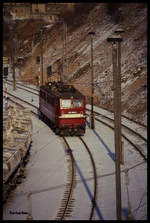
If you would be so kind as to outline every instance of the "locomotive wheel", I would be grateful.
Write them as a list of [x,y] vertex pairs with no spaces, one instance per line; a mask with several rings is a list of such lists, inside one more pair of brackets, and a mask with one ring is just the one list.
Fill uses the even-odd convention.
[[61,135],[59,136],[64,136],[65,134],[64,130],[61,129],[59,134]]
[[59,128],[56,128],[55,131],[56,135],[59,135],[60,133],[60,132]]
[[39,118],[41,120],[43,120],[43,115],[44,114],[40,113]]
[[51,124],[50,120],[48,124],[51,129],[52,127],[52,122]]
[[75,132],[73,131],[71,131],[70,136],[74,136],[75,134]]
[[42,119],[45,123],[45,116],[46,115],[42,114]]

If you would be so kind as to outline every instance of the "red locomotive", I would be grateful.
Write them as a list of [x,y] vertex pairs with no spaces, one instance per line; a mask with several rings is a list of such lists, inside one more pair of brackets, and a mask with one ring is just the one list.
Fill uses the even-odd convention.
[[85,96],[84,96],[72,86],[70,85],[66,85],[60,82],[50,82],[45,85],[40,87],[39,102],[39,117],[43,120],[48,121],[49,125],[53,128],[56,133],[56,134],[63,135],[81,135],[85,133],[86,118],[85,115]]

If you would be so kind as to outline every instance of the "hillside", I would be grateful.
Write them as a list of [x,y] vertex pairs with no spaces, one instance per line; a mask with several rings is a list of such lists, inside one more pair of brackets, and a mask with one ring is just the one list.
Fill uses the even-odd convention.
[[[113,110],[113,87],[112,64],[112,48],[111,44],[107,42],[107,38],[111,36],[117,28],[121,26],[126,31],[122,34],[123,40],[121,44],[121,75],[122,103],[122,113],[146,125],[147,125],[147,5],[143,3],[84,3],[68,5],[66,2],[66,7],[61,13],[63,19],[67,25],[66,38],[63,42],[64,27],[60,22],[45,31],[43,48],[44,82],[46,81],[47,67],[51,64],[53,74],[52,78],[56,80],[62,67],[63,44],[65,44],[64,51],[63,79],[69,83],[73,84],[77,88],[87,97],[87,102],[89,102],[90,92],[91,71],[90,66],[91,58],[90,37],[87,33],[94,30],[96,34],[93,39],[94,75],[94,82],[97,83],[94,92],[94,104],[108,109]],[[9,56],[11,41],[8,34],[11,26],[13,31],[18,33],[18,55],[25,56],[25,64],[19,68],[21,75],[16,78],[31,82],[36,84],[36,76],[39,70],[40,65],[36,63],[36,56],[40,54],[40,28],[48,23],[39,18],[39,20],[22,20],[13,22],[5,18],[3,34],[4,44],[3,50],[5,56]],[[33,43],[33,51],[32,48],[32,41]]]

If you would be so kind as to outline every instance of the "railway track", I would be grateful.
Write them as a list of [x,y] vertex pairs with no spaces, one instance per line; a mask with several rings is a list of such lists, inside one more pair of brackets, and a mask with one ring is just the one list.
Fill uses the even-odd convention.
[[[11,98],[8,99],[8,100],[20,107],[25,108],[25,106],[16,101]],[[37,113],[35,111],[31,110],[30,111],[31,113],[37,117],[38,117]],[[22,101],[25,103],[26,103],[26,101]],[[35,106],[31,104],[29,104],[32,106]],[[15,97],[15,96],[14,95],[14,97]]]
[[[122,119],[122,123],[121,122],[122,127],[126,128],[128,130],[134,134],[138,135],[139,137],[145,141],[147,141],[147,139],[141,135],[141,134],[137,132],[137,128],[135,129],[134,130],[132,126],[132,128],[124,124],[123,123],[124,122],[126,122],[126,120],[131,122],[131,121],[141,128],[142,133],[143,135],[143,133],[147,128],[147,127],[143,125],[138,123],[139,122],[134,121],[129,118],[122,115],[121,114]],[[103,119],[107,120],[112,123],[114,122],[114,118],[110,117],[107,116],[99,112],[94,111],[95,116],[100,117]],[[92,110],[89,109],[85,109],[89,112]]]
[[[89,214],[89,220],[92,220],[94,214],[94,210],[96,205],[97,189],[97,179],[96,166],[91,152],[89,148],[81,136],[76,137],[74,138],[80,140],[81,143],[85,149],[85,150],[88,154],[88,160],[90,160],[91,165],[89,165],[89,167],[91,166],[92,171],[89,171],[93,173],[93,182],[94,180],[93,187],[93,194],[91,194],[91,210]],[[72,154],[73,156],[72,148],[74,147],[70,146],[70,143],[68,143],[68,139],[64,137],[63,136],[63,141],[64,139],[65,143],[67,146],[69,154]],[[75,166],[77,171],[79,171],[78,168],[79,170],[78,164],[78,160],[75,159],[77,158],[73,158],[74,166]],[[82,172],[82,168],[80,171]],[[80,176],[80,173],[79,174]],[[83,174],[84,176],[84,173]]]
[[[73,191],[75,187],[76,183],[76,171],[73,154],[71,149],[65,137],[62,137],[66,146],[65,147],[65,153],[67,154],[68,170],[68,174],[66,188],[64,193],[63,198],[61,201],[61,204],[58,212],[56,216],[56,220],[62,220],[66,219],[67,216],[68,218],[72,210],[74,200],[73,195]],[[94,160],[90,151],[90,150],[84,141],[81,137],[78,137],[80,141],[84,144],[84,146],[88,153],[90,157],[93,168],[94,181],[94,185],[93,198],[91,202],[92,205],[89,220],[91,220],[93,215],[96,202],[96,189],[97,185],[96,174],[96,168],[94,162]],[[25,101],[16,96],[13,96],[11,93],[10,96],[11,96],[18,100],[18,99],[22,101],[22,102],[34,107],[34,108],[38,108],[31,103]],[[24,105],[22,105],[18,102],[15,101],[10,98],[9,99],[9,100],[18,105],[22,107],[24,107]],[[35,112],[31,110],[31,111],[34,115],[39,116]]]
[[[128,117],[124,115],[122,115],[120,116],[126,120],[133,122],[142,127],[147,128],[147,126],[143,124]],[[109,113],[112,113],[113,115],[113,113],[112,109],[111,111],[107,109],[103,108],[101,109]],[[95,114],[98,115],[101,113],[94,111]],[[90,109],[87,109],[87,111],[90,111]],[[101,107],[100,106],[100,108],[101,108]]]
[[70,214],[72,211],[72,207],[74,200],[73,195],[73,191],[75,187],[76,183],[76,172],[74,160],[74,155],[73,157],[72,151],[65,137],[63,137],[64,142],[66,146],[65,147],[65,153],[67,154],[68,170],[67,179],[67,183],[65,187],[65,190],[63,198],[61,201],[61,204],[58,212],[56,216],[55,220],[65,220],[66,218],[66,217],[70,216]]
[[[106,126],[112,129],[113,131],[114,129],[114,121],[113,119],[101,114],[97,112],[96,114],[97,114],[99,118],[95,118],[96,121],[100,122]],[[123,124],[120,126],[124,127],[122,128],[130,132],[130,134],[134,135],[134,136],[139,138],[139,139],[143,141],[143,143],[147,145],[147,139],[140,134],[134,130]],[[137,144],[132,142],[129,138],[129,136],[126,136],[125,133],[125,131],[123,135],[123,133],[121,134],[123,138],[129,142],[139,153],[143,158],[146,162],[147,161],[147,157],[146,156],[137,145]],[[104,121],[104,119],[109,121],[105,122],[107,121]],[[111,125],[110,123],[111,121]]]
[[[16,83],[17,87],[18,88],[26,91],[33,94],[38,95],[39,95],[39,90],[32,87],[30,87],[20,83]],[[11,85],[12,86],[13,85],[13,81],[9,80],[7,80],[7,84]],[[6,83],[6,81],[3,82]]]
[[[98,119],[100,118],[95,118],[96,120],[97,121],[102,123],[103,124],[107,126],[113,130],[114,130],[114,129],[113,125],[111,125],[110,126],[110,121],[113,124],[114,121],[113,119],[105,115],[101,114],[97,112],[95,112],[96,114],[97,115],[103,119],[103,120]],[[134,136],[139,137],[140,140],[144,140],[142,141],[147,144],[147,139],[141,135],[141,134],[134,130],[123,124],[122,123],[122,127],[127,130],[133,135],[134,133]],[[147,157],[146,156],[136,144],[137,143],[133,143],[129,138],[129,137],[124,134],[121,135],[135,148],[144,159],[145,160],[147,160]],[[38,107],[24,100],[20,99],[20,98],[9,93],[7,94],[9,95],[16,98],[16,99],[20,100],[37,109],[38,109]],[[104,123],[104,119],[109,121],[109,125],[106,121]],[[86,110],[89,111],[89,109]]]
[[96,205],[97,190],[97,176],[95,163],[91,152],[87,145],[84,141],[82,137],[79,136],[79,138],[82,142],[84,145],[90,157],[91,162],[93,170],[94,180],[94,189],[92,202],[92,206],[89,220],[93,220],[92,219],[94,213],[94,209]]
[[[27,101],[22,99],[21,98],[10,93],[6,93],[9,95],[14,98],[23,102],[26,104],[27,104],[37,109],[38,109],[38,107]],[[9,99],[10,99],[10,98],[9,97]]]
[[[19,88],[33,94],[37,96],[39,95],[39,91],[40,90],[36,89],[33,88],[20,83],[17,83],[18,88]],[[128,122],[131,122],[137,124],[141,129],[142,127],[144,131],[147,127],[146,125],[142,124],[137,121],[133,120],[130,118],[124,115],[121,115],[123,121],[124,119],[125,123],[127,119]],[[121,125],[130,131],[134,134],[139,135],[140,138],[146,141],[146,140],[142,135],[137,132],[137,128],[136,130],[134,130],[126,125],[123,124]],[[100,116],[110,121],[111,122],[115,121],[112,119],[114,118],[111,118],[101,113],[94,111],[94,113],[96,116]],[[11,83],[11,86],[13,81],[9,80],[7,80],[7,84],[9,82],[10,85]],[[87,111],[90,111],[90,109],[86,108]],[[30,91],[31,89],[33,91]],[[104,109],[104,110],[108,111],[105,109]],[[112,111],[111,113],[113,114]],[[28,90],[29,88],[30,90]]]
[[[17,87],[19,88],[27,91],[36,95],[40,95],[38,94],[39,92],[39,90],[32,87],[30,87],[20,83],[17,83],[17,86],[21,86],[26,88]],[[124,115],[121,115],[121,117],[127,120],[135,123],[142,127],[147,128],[147,126],[143,124],[128,117]],[[13,81],[9,80],[7,80],[7,83],[12,85]],[[94,110],[95,115],[100,115],[100,113],[95,111]],[[29,89],[33,90],[33,92],[28,90]],[[86,110],[89,111],[91,110],[87,108]],[[109,111],[108,110],[103,108],[103,110]],[[111,113],[113,113],[112,110]],[[5,84],[5,81],[4,82]]]
[[[74,200],[73,195],[73,191],[75,187],[76,183],[75,177],[76,175],[75,163],[75,159],[72,156],[72,149],[67,146],[65,147],[67,147],[65,151],[69,159],[69,166],[68,170],[70,170],[68,176],[68,182],[66,185],[66,189],[64,193],[64,196],[61,202],[61,205],[56,217],[56,220],[63,220],[67,218],[70,214],[72,210]],[[101,117],[102,120],[98,119],[100,118],[96,118],[95,117],[96,121],[100,122],[105,125],[114,130],[113,124],[114,120],[111,118],[98,113],[96,113],[96,115]],[[129,142],[139,153],[145,161],[147,161],[147,157],[146,156],[132,140],[129,140],[127,135],[123,134],[122,133],[123,138]],[[137,133],[133,130],[132,130],[127,126],[123,125],[123,127],[128,133],[136,136],[146,144],[147,144],[147,139],[144,137],[139,133]],[[92,220],[92,218],[96,204],[96,197],[97,191],[96,186],[94,186],[93,198],[91,202],[92,204],[90,216],[89,220]],[[24,101],[24,103],[30,104],[32,106],[37,109],[37,106],[35,106],[32,104],[28,102]],[[95,181],[94,185],[98,185],[97,184],[96,176],[95,178],[94,182]],[[22,100],[18,97],[15,97],[19,100]],[[63,139],[66,145],[66,139]],[[81,141],[84,140],[80,137],[79,137]],[[94,176],[96,173],[95,174],[93,169]],[[12,93],[11,96],[13,97]],[[96,167],[95,170],[96,172]],[[73,179],[74,177],[74,181]]]
[[[74,163],[74,158],[71,150],[68,143],[67,142],[64,136],[63,139],[66,145],[65,150],[65,152],[67,155],[68,169],[67,182],[66,184],[64,193],[63,198],[61,201],[61,205],[57,214],[56,219],[57,220],[65,220],[65,218],[69,216],[72,210],[72,206],[74,201],[73,194],[73,189],[75,188],[76,182],[76,171]],[[26,103],[29,105],[37,108],[37,107],[30,103],[23,100],[18,97],[14,96],[11,93],[10,95],[16,99],[18,99],[25,103]],[[20,103],[13,100],[14,99],[9,98],[9,99],[11,102],[16,104],[21,107],[24,107],[24,105],[20,104]],[[37,117],[38,117],[37,113],[36,113],[33,111],[30,112]]]
[[[25,84],[17,83],[18,86],[22,86],[26,88],[18,87],[19,88],[33,94],[38,96],[39,94],[39,90],[37,89],[32,88],[32,87],[27,86],[23,85]],[[142,124],[123,115],[121,115],[122,119],[122,120],[126,121],[126,120],[134,123],[138,125],[139,125],[139,127],[143,128],[143,130],[147,128],[147,126]],[[94,113],[96,116],[100,116],[112,122],[113,122],[113,118],[111,118],[99,112],[94,111]],[[133,132],[134,134],[136,131],[136,135],[138,135],[138,134],[137,130],[134,130],[126,125],[122,124],[123,127],[127,127],[125,128],[128,129],[128,130]],[[7,80],[8,83],[12,85],[12,81],[11,80]],[[139,137],[142,138],[142,136],[143,135],[139,134]],[[90,109],[86,108],[87,111],[90,111]],[[34,91],[27,90],[30,89]],[[145,140],[144,136],[143,139],[144,140]],[[104,109],[104,110],[108,111],[105,109]],[[113,114],[112,111],[111,113]]]
[[[141,156],[142,156],[145,161],[147,161],[147,157],[146,156],[141,150],[142,149],[138,149],[140,148],[134,143],[130,140],[129,139],[128,137],[123,134],[121,134],[123,138],[129,142],[136,150],[137,151],[138,151]],[[110,124],[109,126],[108,124],[103,122],[102,120],[96,119],[97,121],[102,123],[107,126],[113,130],[114,130],[114,126],[113,128]]]

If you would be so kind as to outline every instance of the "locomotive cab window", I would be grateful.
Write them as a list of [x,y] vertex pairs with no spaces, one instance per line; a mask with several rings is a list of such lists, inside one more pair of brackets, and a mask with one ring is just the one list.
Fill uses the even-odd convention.
[[73,107],[79,108],[77,107],[82,107],[82,100],[80,99],[73,99]]
[[61,107],[62,109],[66,109],[71,107],[71,100],[69,99],[65,99],[61,100]]

